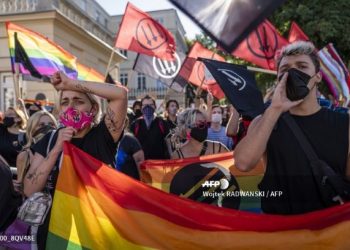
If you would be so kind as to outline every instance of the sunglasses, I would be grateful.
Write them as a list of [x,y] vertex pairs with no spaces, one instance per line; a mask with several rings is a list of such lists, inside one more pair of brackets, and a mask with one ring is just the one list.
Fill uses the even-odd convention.
[[206,122],[198,122],[196,123],[189,128],[195,128],[204,129],[208,127]]

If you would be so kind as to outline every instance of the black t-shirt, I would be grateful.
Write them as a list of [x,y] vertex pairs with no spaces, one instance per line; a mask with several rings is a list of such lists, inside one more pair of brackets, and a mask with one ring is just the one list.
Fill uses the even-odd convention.
[[165,120],[165,123],[169,131],[175,129],[177,126],[177,121],[174,122],[168,118]]
[[150,127],[148,129],[144,119],[141,117],[136,120],[131,126],[130,130],[135,136],[141,144],[143,151],[144,151],[145,159],[169,159],[170,157],[168,150],[166,145],[165,138],[168,135],[169,131],[162,118],[156,117],[151,123]]
[[[114,157],[116,153],[118,142],[114,142],[113,138],[109,132],[107,128],[103,119],[97,126],[92,128],[84,137],[80,138],[72,138],[71,143],[90,155],[99,160],[109,165],[114,168],[115,166],[115,161]],[[45,157],[47,156],[47,149],[51,133],[49,133],[42,138],[38,143],[33,146],[33,150],[38,153]],[[50,145],[51,150],[54,146],[58,136],[58,132],[55,132]]]
[[[259,186],[262,191],[283,191],[282,197],[262,197],[262,208],[264,212],[276,214],[298,214],[326,208],[322,201],[318,187],[314,180],[311,168],[306,155],[301,148],[296,138],[284,120],[280,118],[270,136],[267,146],[267,165],[266,172],[262,181]],[[307,116],[298,116],[292,115],[320,159],[326,162],[338,175],[345,176],[349,142],[349,118],[348,114],[343,114],[323,108],[314,114]]]
[[138,169],[135,161],[132,155],[139,151],[143,149],[142,148],[139,142],[136,137],[135,137],[130,133],[125,133],[123,137],[120,142],[117,153],[116,158],[116,168],[120,171],[129,176],[135,179],[140,180],[140,177]]
[[7,128],[1,124],[0,125],[0,155],[2,155],[8,163],[10,166],[15,167],[16,165],[16,160],[17,156],[22,149],[22,143],[19,142],[19,138],[18,134],[13,134],[9,132],[8,132]]

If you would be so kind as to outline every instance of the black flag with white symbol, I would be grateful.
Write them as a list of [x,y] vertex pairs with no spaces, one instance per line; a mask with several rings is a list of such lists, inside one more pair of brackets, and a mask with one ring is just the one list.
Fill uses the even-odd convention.
[[253,74],[247,70],[245,66],[228,63],[212,60],[200,58],[200,59],[205,65],[222,89],[226,96],[238,112],[242,115],[247,117],[254,118],[264,112],[264,106],[262,94],[258,88],[256,84],[255,78]]

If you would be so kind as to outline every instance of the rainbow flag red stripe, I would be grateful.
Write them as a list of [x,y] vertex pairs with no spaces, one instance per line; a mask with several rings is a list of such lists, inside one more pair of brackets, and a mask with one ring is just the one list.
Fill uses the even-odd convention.
[[[17,33],[18,40],[24,49],[31,63],[40,74],[44,76],[50,76],[56,71],[60,70],[66,73],[70,78],[77,78],[76,61],[76,57],[72,55],[57,44],[40,34],[10,22],[6,22],[11,60],[12,67],[14,70],[15,56],[15,42],[14,35]],[[29,75],[31,73],[22,65],[20,65],[20,73]]]
[[350,240],[348,236],[350,228],[350,203],[307,214],[290,216],[280,216],[257,214],[242,211],[220,208],[195,202],[172,195],[163,192],[136,181],[112,169],[73,146],[67,143],[64,146],[64,156],[53,204],[47,245],[47,249],[203,249],[343,249],[350,247]]

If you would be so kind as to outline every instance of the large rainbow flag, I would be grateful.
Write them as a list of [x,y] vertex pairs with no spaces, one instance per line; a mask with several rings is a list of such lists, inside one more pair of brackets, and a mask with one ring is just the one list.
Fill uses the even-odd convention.
[[64,156],[53,204],[47,245],[47,249],[204,249],[350,249],[350,203],[315,212],[300,215],[286,216],[279,216],[259,214],[216,207],[191,201],[164,192],[132,179],[118,172],[66,142],[64,146]]
[[[15,55],[15,34],[16,32],[18,41],[24,50],[27,57],[30,62],[39,73],[43,76],[50,76],[57,71],[60,70],[66,73],[66,75],[74,79],[77,79],[76,61],[76,57],[72,55],[57,44],[40,34],[10,22],[6,22],[6,26],[8,34],[8,38],[12,68],[14,73]],[[20,73],[27,75],[31,74],[29,70],[25,68],[24,63],[20,63]],[[26,60],[23,57],[22,60]]]
[[105,81],[105,77],[97,71],[90,67],[84,65],[80,63],[77,63],[78,77],[79,80],[83,80],[87,81],[98,82],[104,83]]
[[[162,190],[166,192],[176,194],[194,200],[211,204],[219,205],[218,203],[222,198],[218,196],[209,195],[210,192],[222,193],[224,196],[221,206],[226,207],[255,212],[261,212],[260,198],[258,191],[258,185],[262,179],[264,171],[262,159],[252,171],[246,172],[239,171],[234,165],[234,159],[233,152],[226,152],[226,153],[174,160],[147,160],[142,163],[140,168],[142,181],[154,187]],[[229,185],[225,188],[222,188],[221,183],[226,184],[221,179],[226,179]],[[212,181],[212,185],[203,185],[207,181]],[[221,185],[215,185],[214,181],[219,181]],[[241,195],[229,195],[236,194],[241,192]]]

